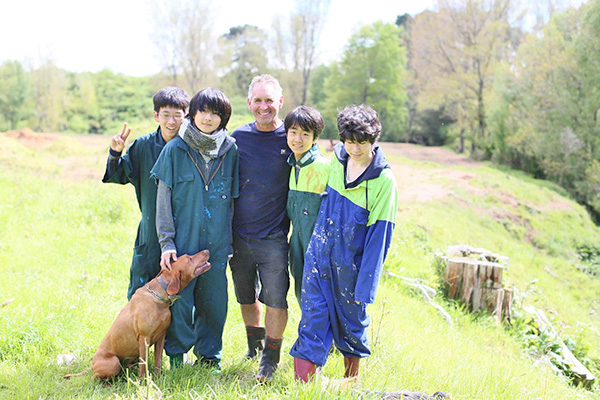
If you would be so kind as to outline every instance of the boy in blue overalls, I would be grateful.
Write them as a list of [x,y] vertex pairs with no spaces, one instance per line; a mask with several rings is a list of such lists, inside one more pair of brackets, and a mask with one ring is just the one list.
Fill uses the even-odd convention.
[[329,179],[305,258],[304,274],[301,304],[302,316],[298,329],[298,337],[290,352],[294,359],[295,379],[307,382],[327,360],[332,340],[344,357],[345,377],[354,379],[358,376],[360,359],[371,355],[366,334],[370,320],[366,310],[367,305],[374,302],[379,280],[395,226],[397,203],[397,189],[394,175],[380,147],[375,144],[382,128],[376,112],[366,105],[346,107],[338,113],[337,122],[341,143],[335,146],[330,168]]
[[195,94],[191,100],[189,116],[182,125],[179,136],[166,146],[152,170],[152,174],[158,181],[156,225],[162,252],[160,265],[167,269],[180,254],[194,254],[207,248],[210,252],[211,269],[195,279],[178,295],[182,297],[171,306],[172,322],[166,334],[165,350],[170,359],[172,367],[182,364],[184,354],[193,346],[199,364],[220,369],[222,349],[222,337],[227,311],[227,288],[226,267],[228,259],[233,254],[231,224],[233,198],[238,197],[238,176],[239,162],[238,149],[234,139],[229,136],[225,128],[232,112],[229,100],[222,91],[208,87]]

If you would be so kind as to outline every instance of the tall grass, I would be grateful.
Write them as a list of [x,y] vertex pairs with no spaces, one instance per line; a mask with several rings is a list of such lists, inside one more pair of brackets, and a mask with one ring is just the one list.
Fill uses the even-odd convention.
[[[280,368],[271,385],[258,385],[254,377],[258,363],[241,361],[246,345],[242,320],[230,284],[229,313],[224,336],[223,371],[219,373],[190,365],[171,371],[166,361],[161,376],[151,376],[149,383],[139,379],[134,369],[105,385],[91,379],[91,374],[65,381],[61,376],[89,367],[95,349],[125,303],[131,252],[139,216],[132,188],[100,184],[109,137],[101,138],[96,144],[82,143],[73,135],[34,151],[25,147],[18,141],[0,134],[0,194],[0,302],[14,299],[0,310],[0,398],[15,399],[87,398],[96,399],[166,398],[171,399],[350,399],[367,390],[449,391],[457,399],[592,399],[600,397],[599,391],[574,388],[553,373],[547,360],[527,356],[519,342],[489,317],[469,315],[462,307],[439,296],[435,300],[446,308],[455,323],[451,326],[414,291],[392,276],[383,277],[376,304],[370,306],[371,324],[369,332],[373,355],[362,362],[360,385],[352,389],[317,383],[306,385],[293,382],[293,360],[288,354],[295,338],[300,314],[295,300],[290,293],[290,319],[285,334]],[[523,289],[532,278],[538,278],[537,292],[528,300],[547,309],[567,324],[564,330],[576,332],[578,323],[588,326],[586,339],[595,358],[600,344],[598,315],[589,312],[598,308],[599,282],[572,266],[573,253],[576,243],[598,241],[600,235],[581,208],[545,184],[524,180],[488,167],[469,172],[478,176],[459,188],[443,176],[441,166],[389,157],[393,165],[407,165],[452,191],[453,195],[436,201],[401,204],[396,232],[386,269],[399,275],[422,279],[433,287],[440,283],[432,266],[435,253],[452,244],[464,243],[485,248],[510,257],[509,279]],[[333,379],[343,377],[343,358],[334,351],[324,368],[324,375]],[[57,364],[57,357],[64,353],[76,355],[75,364]],[[569,205],[558,210],[548,207],[554,200]],[[93,172],[94,180],[76,172],[83,168]]]

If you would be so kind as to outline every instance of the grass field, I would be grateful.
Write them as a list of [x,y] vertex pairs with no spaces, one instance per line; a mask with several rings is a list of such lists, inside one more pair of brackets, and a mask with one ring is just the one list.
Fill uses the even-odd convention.
[[[453,399],[600,399],[600,390],[577,388],[553,372],[548,356],[526,349],[525,342],[488,316],[468,314],[461,306],[438,295],[435,299],[453,317],[450,326],[435,309],[427,304],[419,292],[403,284],[399,278],[385,274],[375,304],[370,306],[371,324],[369,332],[373,355],[362,363],[360,383],[353,389],[315,384],[301,385],[293,380],[293,360],[289,355],[300,314],[292,293],[289,297],[290,313],[279,370],[272,385],[258,385],[254,378],[258,364],[240,360],[245,351],[245,334],[238,307],[231,291],[224,341],[223,369],[220,374],[188,365],[173,371],[163,364],[163,373],[146,384],[131,371],[107,386],[91,379],[91,374],[65,381],[61,376],[88,368],[96,347],[126,301],[129,267],[139,214],[132,187],[101,184],[109,140],[108,136],[48,135],[30,134],[0,134],[0,304],[0,399],[131,399],[135,398],[170,399],[356,399],[363,390],[411,390],[431,393],[440,390],[452,393]],[[397,176],[400,195],[397,229],[385,269],[401,277],[416,278],[435,288],[441,283],[434,270],[434,254],[454,244],[469,244],[510,257],[508,279],[521,294],[530,289],[524,302],[544,309],[564,336],[573,338],[579,350],[590,358],[589,366],[597,377],[600,354],[600,277],[583,272],[577,257],[578,246],[600,244],[600,231],[590,220],[583,208],[567,198],[559,188],[516,172],[464,161],[441,149],[424,157],[406,157],[412,148],[382,144]],[[323,370],[326,376],[334,379],[343,377],[343,358],[334,352]],[[56,363],[62,353],[76,356],[73,364]]]

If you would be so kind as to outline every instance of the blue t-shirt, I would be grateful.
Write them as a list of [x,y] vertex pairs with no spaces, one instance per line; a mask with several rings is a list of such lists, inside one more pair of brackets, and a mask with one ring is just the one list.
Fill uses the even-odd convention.
[[263,132],[258,130],[254,121],[236,129],[231,135],[235,139],[239,149],[239,197],[235,201],[235,207],[233,221],[233,230],[236,235],[246,237],[262,238],[280,232],[287,235],[289,228],[289,221],[286,209],[290,169],[287,158],[291,151],[287,145],[286,132],[283,124],[275,130],[268,132]]

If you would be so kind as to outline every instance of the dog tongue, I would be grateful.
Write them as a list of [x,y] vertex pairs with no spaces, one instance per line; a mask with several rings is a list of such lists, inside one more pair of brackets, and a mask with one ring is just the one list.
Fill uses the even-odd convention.
[[211,268],[211,264],[207,262],[206,263],[195,269],[195,276],[202,274],[207,271]]

